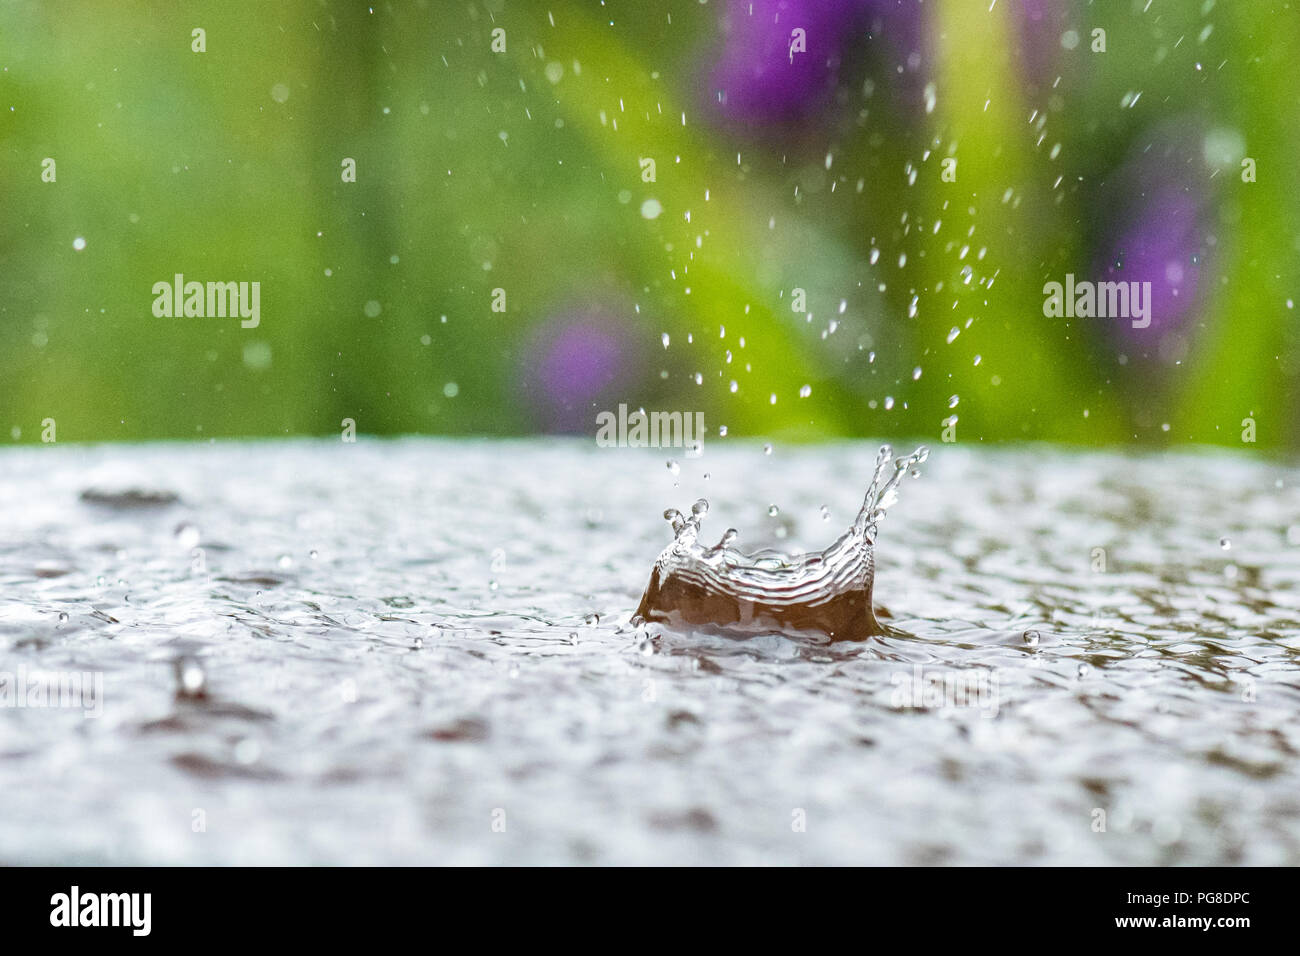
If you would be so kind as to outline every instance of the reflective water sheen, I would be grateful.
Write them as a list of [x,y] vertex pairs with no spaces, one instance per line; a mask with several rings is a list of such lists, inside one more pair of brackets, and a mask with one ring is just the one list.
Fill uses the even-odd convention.
[[689,632],[628,625],[666,535],[661,512],[704,496],[749,547],[815,552],[853,522],[875,462],[876,445],[764,448],[730,437],[666,470],[666,454],[563,441],[282,442],[203,446],[13,448],[1,455],[0,672],[101,672],[102,716],[34,706],[0,710],[0,863],[544,863],[1300,863],[1300,589],[1300,492],[1289,464],[1218,452],[1159,455],[938,446],[879,528],[874,593],[882,621],[904,634],[834,644],[815,634],[760,634],[743,641],[707,624]]

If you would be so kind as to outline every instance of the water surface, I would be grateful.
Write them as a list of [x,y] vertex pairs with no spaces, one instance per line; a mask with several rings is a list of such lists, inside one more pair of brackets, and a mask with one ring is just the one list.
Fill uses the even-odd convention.
[[655,558],[671,538],[661,513],[708,497],[712,524],[737,527],[746,547],[821,550],[853,520],[874,465],[875,444],[800,447],[716,440],[674,474],[664,452],[598,448],[580,441],[417,441],[13,448],[0,455],[0,672],[101,672],[102,717],[73,708],[0,709],[0,863],[1300,863],[1300,591],[1300,499],[1289,464],[1220,452],[1149,454],[938,447],[879,527],[875,600],[904,634],[852,645],[775,633],[740,641],[714,629],[684,633],[628,626]]

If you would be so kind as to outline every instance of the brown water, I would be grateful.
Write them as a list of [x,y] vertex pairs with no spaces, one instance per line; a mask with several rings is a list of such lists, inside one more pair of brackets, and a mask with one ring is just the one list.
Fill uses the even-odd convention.
[[664,454],[562,441],[259,442],[224,445],[13,448],[0,455],[0,486],[9,505],[0,518],[0,673],[98,673],[103,691],[97,718],[74,706],[0,709],[0,863],[101,862],[140,863],[1300,863],[1300,590],[1300,493],[1291,464],[1213,451],[1157,455],[939,446],[878,530],[875,602],[903,634],[854,643],[767,632],[740,641],[712,626],[686,631],[628,625],[654,560],[671,538],[661,512],[706,496],[712,520],[738,528],[747,547],[816,552],[853,522],[873,466],[876,444],[774,448],[727,439],[667,470]]
[[876,620],[873,607],[874,553],[878,524],[894,501],[903,476],[920,477],[916,467],[925,460],[929,450],[922,448],[910,455],[894,458],[889,445],[880,448],[863,503],[850,527],[824,550],[794,554],[768,549],[747,553],[734,546],[739,531],[730,527],[712,548],[700,544],[701,524],[709,509],[708,499],[697,499],[688,516],[670,508],[663,516],[672,523],[674,538],[657,559],[631,622],[664,623],[673,629],[721,626],[744,631],[745,637],[776,629],[801,639],[813,631],[828,639],[861,641],[891,632]]

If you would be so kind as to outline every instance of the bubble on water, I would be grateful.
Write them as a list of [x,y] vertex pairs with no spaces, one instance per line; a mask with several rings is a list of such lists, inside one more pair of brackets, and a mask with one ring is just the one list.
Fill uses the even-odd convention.
[[769,443],[765,443],[763,447],[763,451],[764,455],[771,455],[773,450],[773,446]]
[[380,315],[382,311],[382,306],[377,300],[368,300],[364,306],[364,314],[370,318],[374,318]]
[[655,220],[663,211],[661,202],[654,198],[648,198],[641,204],[640,211],[642,217],[648,220]]
[[588,626],[593,626],[598,625],[601,619],[599,613],[595,612],[589,612],[584,618],[584,623]]
[[799,391],[799,395],[802,399],[810,396],[812,390],[810,385],[805,384],[801,387]]
[[952,409],[958,406],[959,402],[959,396],[955,394],[949,397],[948,404],[948,408]]
[[68,612],[60,612],[58,615],[58,620],[60,624],[66,623],[70,620]]
[[309,552],[309,558],[312,560],[317,560],[319,557],[319,552],[314,549]]
[[960,329],[954,326],[950,330],[946,338],[947,343],[950,344],[960,335]]
[[448,382],[444,385],[443,392],[444,396],[448,398],[454,398],[458,395],[459,391],[458,383],[454,382]]
[[973,365],[976,366],[980,365],[982,361],[982,355],[976,354],[973,360]]
[[770,517],[775,517],[779,515],[779,509],[777,505],[773,504],[769,506],[767,513]]
[[720,437],[726,437],[728,433],[728,426],[724,425],[720,425],[718,429],[718,433]]
[[822,520],[826,521],[830,519],[830,509],[825,505],[820,506],[820,512]]
[[1219,540],[1219,544],[1222,549],[1226,551],[1231,548],[1231,542],[1229,538],[1225,537],[1221,537]]
[[288,554],[281,554],[278,559],[278,566],[283,569],[290,569],[293,565],[293,558]]
[[666,468],[672,475],[676,476],[680,474],[680,465],[676,460],[670,459],[666,463]]
[[84,237],[79,236],[74,239],[72,244],[75,251],[82,251],[86,246],[86,241]]
[[731,380],[729,386],[729,391],[732,393],[736,393],[738,390],[738,382],[735,380]]
[[1088,676],[1092,668],[1086,663],[1079,663],[1076,671],[1078,678],[1082,679]]
[[564,71],[563,64],[558,61],[551,61],[545,66],[544,73],[548,81],[553,85],[558,84],[563,77]]
[[919,379],[922,375],[922,368],[918,366],[914,368],[912,374],[912,378],[914,381]]
[[664,332],[661,336],[661,341],[664,349],[668,348],[670,344],[670,337],[668,333]]
[[174,534],[178,545],[185,550],[189,550],[198,546],[201,538],[200,531],[197,526],[189,522],[183,522],[175,528]]
[[869,258],[869,262],[873,265],[877,263],[880,255],[880,250],[873,247],[870,251]]
[[1041,636],[1039,632],[1035,630],[1026,630],[1022,636],[1024,643],[1029,646],[1036,646],[1040,643]]
[[884,406],[885,410],[892,410],[894,406],[895,402],[893,396],[886,396],[884,402]]

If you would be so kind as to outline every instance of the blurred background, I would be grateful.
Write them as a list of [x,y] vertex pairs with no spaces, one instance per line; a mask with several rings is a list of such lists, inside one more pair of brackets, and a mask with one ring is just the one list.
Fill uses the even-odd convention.
[[[336,434],[349,417],[360,433],[596,434],[596,413],[619,405],[703,413],[709,436],[917,436],[937,441],[953,415],[958,442],[1042,439],[1084,444],[1210,442],[1241,446],[1247,418],[1260,448],[1300,445],[1294,299],[1299,298],[1300,8],[1267,0],[679,0],[150,3],[96,0],[74,6],[7,0],[0,5],[0,439],[36,443],[52,418],[59,442]],[[1152,282],[1152,323],[1045,317],[1043,285],[1066,277]],[[236,318],[156,318],[153,284],[185,280],[260,282],[260,325],[245,330]]]

